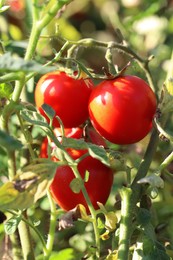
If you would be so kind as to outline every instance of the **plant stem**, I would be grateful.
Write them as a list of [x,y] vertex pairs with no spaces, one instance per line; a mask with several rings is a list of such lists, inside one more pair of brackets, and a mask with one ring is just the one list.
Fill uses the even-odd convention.
[[21,249],[19,245],[19,239],[18,234],[16,231],[14,234],[10,235],[10,240],[12,244],[12,250],[13,260],[21,260],[22,256],[21,253]]
[[83,195],[85,199],[91,214],[93,220],[92,222],[94,230],[96,245],[97,250],[96,251],[96,256],[99,260],[100,254],[100,239],[99,232],[97,226],[97,221],[96,217],[97,215],[95,210],[92,204],[89,196],[85,187],[84,182],[78,170],[76,165],[71,165],[71,167],[74,173],[75,177],[81,180],[81,190]]
[[57,225],[57,220],[56,207],[49,190],[48,189],[47,195],[49,200],[50,206],[51,215],[50,218],[50,224],[48,237],[47,241],[47,245],[46,246],[47,250],[45,256],[45,260],[48,260],[52,251],[54,241],[56,225]]
[[118,255],[118,259],[121,260],[127,260],[129,259],[129,255],[130,239],[132,231],[131,218],[128,216],[131,216],[134,211],[134,210],[131,205],[131,198],[132,190],[129,188],[127,188],[123,187],[120,192],[121,197],[122,199],[121,214],[120,231],[119,240]]
[[133,225],[133,218],[135,215],[135,210],[137,202],[141,200],[140,199],[142,195],[142,187],[138,182],[140,179],[145,177],[149,169],[154,154],[156,150],[159,138],[158,137],[157,131],[158,130],[154,129],[152,134],[146,151],[143,159],[142,160],[136,176],[133,181],[130,188],[124,188],[121,195],[122,197],[122,221],[120,224],[120,232],[119,243],[118,256],[118,260],[127,260],[129,255],[129,245],[131,237]]
[[[30,231],[28,225],[22,220],[19,224],[18,229],[20,237],[21,244],[23,252],[23,256],[24,260],[34,260],[35,258],[34,254],[34,250],[33,250],[34,248],[31,241]],[[23,212],[25,218],[27,218],[26,213],[25,211],[24,214]]]

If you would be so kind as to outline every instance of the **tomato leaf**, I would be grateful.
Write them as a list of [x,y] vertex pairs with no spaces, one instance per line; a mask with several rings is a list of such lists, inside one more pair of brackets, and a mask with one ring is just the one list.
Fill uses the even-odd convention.
[[78,178],[74,178],[70,183],[70,187],[73,192],[75,193],[79,193],[81,190],[82,184],[80,179]]
[[150,222],[151,218],[151,213],[149,212],[150,211],[144,208],[139,208],[139,211],[137,217],[138,224],[143,226],[144,225],[148,224]]
[[55,115],[55,111],[51,108],[52,107],[46,104],[43,104],[42,106],[42,110],[43,109],[45,113],[51,121],[52,119],[53,121],[53,119]]
[[0,98],[5,98],[9,99],[13,91],[13,88],[11,84],[7,83],[1,83],[0,86]]
[[4,227],[6,234],[10,235],[14,233],[16,231],[21,220],[21,215],[17,215],[19,216],[14,216],[9,219],[5,222]]
[[137,246],[135,249],[132,260],[156,260],[154,259],[163,260],[169,260],[170,258],[166,253],[166,251],[164,247],[157,241],[153,241],[148,237],[144,235],[143,237],[142,235],[141,241],[137,242]]
[[99,216],[97,219],[97,225],[98,229],[104,229],[105,226],[103,221]]
[[87,143],[88,149],[89,154],[94,158],[98,159],[99,160],[104,164],[107,166],[110,166],[109,159],[106,152],[104,148],[98,146],[90,143]]
[[160,105],[159,107],[163,115],[163,113],[168,113],[173,111],[173,78],[169,78],[165,83],[163,86],[161,96],[161,100]]
[[107,255],[106,260],[118,260],[118,253],[115,249],[114,251],[109,252],[108,257]]
[[14,151],[22,148],[23,145],[22,144],[20,141],[9,135],[5,132],[4,133],[1,129],[0,132],[0,145],[5,148],[9,151]]
[[[75,249],[71,248],[66,248],[64,249],[63,249],[57,252],[52,252],[50,257],[49,260],[67,260],[82,259],[83,253],[78,252],[77,253]],[[43,255],[42,258],[39,259],[42,260],[44,258]]]
[[155,173],[151,175],[143,178],[138,181],[139,184],[145,184],[147,183],[151,185],[151,187],[162,188],[164,187],[164,182],[162,178],[158,175]]
[[115,212],[111,211],[109,213],[108,211],[105,215],[105,228],[110,232],[115,230],[117,222],[118,222],[117,216],[116,216]]
[[8,182],[4,184],[0,187],[0,208],[2,211],[7,209],[22,210],[27,208],[34,204],[36,201],[45,195],[48,187],[55,173],[57,166],[57,164],[50,160],[46,159],[40,159],[22,169],[20,173],[17,174],[13,180]]
[[89,148],[88,147],[88,146],[86,142],[85,143],[84,139],[76,139],[68,137],[63,137],[63,143],[62,143],[65,148],[72,148],[81,150]]
[[45,67],[33,60],[27,61],[19,57],[15,57],[9,52],[6,53],[0,56],[0,71],[3,72],[10,71],[14,71],[33,72],[37,72],[41,74],[44,74],[57,69],[57,67],[53,66],[52,67],[48,66]]
[[25,121],[26,121],[32,124],[45,127],[49,128],[49,126],[45,118],[37,112],[25,109],[21,111],[21,115]]

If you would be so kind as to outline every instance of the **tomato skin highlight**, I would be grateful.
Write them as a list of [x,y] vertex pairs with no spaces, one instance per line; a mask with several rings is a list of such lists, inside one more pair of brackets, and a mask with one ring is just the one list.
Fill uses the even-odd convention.
[[92,91],[89,102],[89,114],[91,122],[93,126],[98,132],[102,136],[109,141],[113,143],[122,145],[135,143],[141,140],[148,134],[152,127],[152,122],[156,109],[157,101],[154,93],[145,81],[135,76],[125,75],[127,76],[122,76],[115,79],[102,81],[101,83],[96,86],[96,88]]
[[[71,77],[64,72],[55,71],[57,72],[51,72],[46,74],[41,77],[36,86],[35,91],[35,102],[36,106],[40,112],[47,120],[49,122],[48,118],[41,107],[44,103],[50,106],[54,109],[57,116],[59,116],[63,123],[65,128],[69,128],[76,127],[84,123],[88,117],[88,102],[91,91],[93,88],[93,82],[89,79],[82,79],[84,78],[75,79]],[[59,127],[59,123],[56,117],[53,121],[53,127]]]
[[[112,170],[103,164],[98,160],[89,156],[85,157],[78,165],[78,169],[80,174],[82,178],[84,178],[86,170],[90,172],[88,182],[85,182],[85,186],[93,206],[96,209],[98,209],[97,201],[98,202],[105,204],[109,196],[113,182],[113,174]],[[77,194],[72,191],[70,187],[71,181],[75,178],[72,169],[68,166],[62,166],[58,167],[54,178],[50,186],[50,191],[55,201],[60,207],[66,211],[68,211],[75,207],[79,204],[83,204],[86,208],[88,213],[89,212],[87,204],[83,195],[81,191]]]

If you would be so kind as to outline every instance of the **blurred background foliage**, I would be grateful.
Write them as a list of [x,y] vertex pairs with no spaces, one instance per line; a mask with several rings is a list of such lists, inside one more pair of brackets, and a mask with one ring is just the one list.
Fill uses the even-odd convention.
[[[43,64],[54,57],[54,53],[59,51],[62,45],[59,36],[70,41],[77,41],[84,38],[92,38],[97,40],[106,42],[113,41],[119,41],[115,32],[118,27],[126,41],[136,53],[145,58],[154,54],[154,59],[150,62],[150,66],[156,89],[160,92],[170,65],[170,61],[173,45],[173,0],[74,0],[45,28],[39,41],[36,54],[35,59]],[[5,12],[0,14],[0,38],[3,43],[5,50],[13,53],[22,57],[26,50],[31,28],[32,18],[32,1],[28,0],[7,0],[7,4],[11,7]],[[153,201],[153,222],[156,229],[156,234],[161,242],[173,245],[173,167],[173,163],[162,176],[165,181],[165,187]],[[62,249],[67,249],[69,253],[62,251],[58,259],[80,259],[82,254],[93,241],[91,226],[83,222],[79,222],[70,230],[58,232],[55,241],[55,251]],[[102,73],[102,67],[106,66],[105,55],[105,49],[85,48],[81,48],[78,52],[77,58],[96,73]],[[123,152],[126,156],[128,165],[133,167],[132,174],[136,172],[148,142],[148,136],[137,144],[126,147],[119,147],[119,150]],[[45,222],[49,214],[49,207],[46,197],[39,203],[29,210],[29,214],[33,220],[41,219],[41,223],[38,227],[44,235],[47,231],[48,227]],[[155,171],[164,158],[168,155],[172,148],[169,142],[160,141],[157,151],[152,163],[150,171]],[[124,183],[125,175],[120,170],[115,176],[115,184],[106,207],[111,209],[116,205],[118,211],[119,199],[117,192],[118,188]],[[115,50],[114,55],[114,61],[121,69],[131,59],[124,53]],[[0,159],[1,181],[4,181],[7,169],[7,159],[4,150],[0,147]],[[22,98],[33,103],[33,92],[37,79],[27,82],[26,91]],[[127,72],[146,78],[145,75],[134,60]],[[166,127],[169,132],[173,130],[172,118],[170,114],[170,119]],[[110,239],[104,242],[105,253],[110,246]],[[41,249],[41,244],[37,243],[35,249],[39,255]],[[19,125],[14,129],[12,125],[12,130],[17,135],[21,135],[18,133]],[[3,228],[0,225],[1,240],[4,236]],[[41,5],[48,1],[39,0],[39,4]],[[38,135],[37,131],[32,134],[35,139]],[[35,144],[40,143],[36,139]]]

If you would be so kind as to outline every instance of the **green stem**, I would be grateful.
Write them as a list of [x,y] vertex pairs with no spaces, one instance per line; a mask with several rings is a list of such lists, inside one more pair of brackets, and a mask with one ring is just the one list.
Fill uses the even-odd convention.
[[97,214],[92,204],[89,196],[87,192],[86,188],[84,184],[84,182],[77,168],[77,165],[71,165],[71,167],[74,173],[75,177],[81,180],[81,190],[84,197],[88,206],[90,212],[93,220],[92,222],[94,230],[96,245],[97,250],[96,251],[96,256],[99,260],[100,254],[100,239],[99,232],[97,226],[97,220],[96,218]]
[[173,150],[167,157],[160,165],[158,171],[159,172],[160,172],[168,166],[173,160]]
[[108,63],[109,73],[112,75],[116,75],[116,72],[113,61],[112,48],[114,43],[113,42],[109,42],[108,45],[105,57]]
[[41,244],[42,242],[43,251],[45,255],[47,254],[47,250],[45,242],[41,234],[37,228],[35,228],[35,226],[25,218],[23,217],[22,216],[22,221],[23,221],[30,227],[34,230],[40,240]]
[[[31,241],[30,231],[28,225],[22,220],[19,224],[18,229],[20,237],[21,245],[23,253],[23,256],[24,260],[33,260],[35,259],[34,252],[34,248]],[[23,213],[25,218],[27,218],[26,213]]]
[[135,210],[137,202],[139,202],[142,195],[142,187],[138,182],[140,179],[145,177],[148,171],[153,158],[153,156],[156,150],[159,138],[158,137],[157,131],[158,130],[154,129],[152,134],[146,151],[144,157],[141,162],[140,166],[130,188],[124,188],[121,195],[122,197],[122,221],[120,224],[120,232],[119,243],[118,256],[118,260],[127,260],[129,255],[129,243],[130,243],[133,225],[133,218],[135,215]]
[[30,139],[32,138],[29,138],[30,134],[31,133],[27,133],[24,126],[23,121],[19,113],[17,114],[20,124],[20,126],[24,136],[27,143],[27,146],[30,153],[32,159],[35,159],[36,157],[31,145],[31,141]]
[[50,193],[50,191],[47,192],[47,193],[50,205],[51,216],[50,217],[50,224],[48,237],[47,242],[46,248],[47,250],[45,256],[45,260],[48,260],[52,251],[53,247],[54,240],[56,227],[57,223],[57,219],[56,208],[55,204]]
[[122,204],[121,209],[121,214],[120,231],[119,240],[118,255],[118,259],[121,260],[128,260],[129,258],[129,254],[130,240],[132,232],[132,225],[130,215],[131,217],[134,212],[134,210],[132,206],[131,205],[131,198],[132,190],[129,188],[125,188],[123,187],[120,192]]
[[21,254],[21,250],[19,240],[18,234],[16,231],[14,234],[10,235],[10,240],[12,244],[12,250],[13,260],[21,260],[22,256]]

